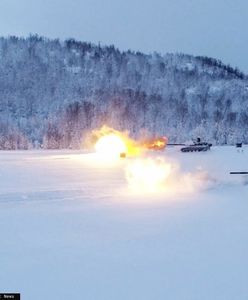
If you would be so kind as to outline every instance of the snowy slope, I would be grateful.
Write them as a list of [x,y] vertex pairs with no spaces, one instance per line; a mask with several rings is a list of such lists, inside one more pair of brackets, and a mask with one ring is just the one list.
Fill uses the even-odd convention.
[[128,130],[133,138],[142,137],[144,129],[152,135],[167,135],[171,142],[183,142],[198,136],[219,145],[240,142],[248,143],[248,78],[242,72],[215,59],[207,57],[197,57],[185,54],[169,54],[161,55],[154,53],[149,55],[130,51],[122,52],[113,46],[103,46],[72,40],[63,41],[51,40],[37,36],[31,36],[27,38],[9,37],[0,39],[0,148],[5,150],[34,148],[61,149],[80,149],[87,133],[105,124],[119,130]]
[[75,152],[50,151],[4,152],[0,152],[0,291],[21,291],[23,300],[64,299],[159,299],[190,299],[247,300],[248,292],[247,280],[248,272],[248,237],[247,233],[248,219],[248,186],[244,184],[244,178],[228,175],[231,170],[247,170],[248,152],[247,146],[241,154],[233,147],[214,147],[209,153],[183,154],[176,148],[168,148],[162,156],[180,162],[182,173],[190,172],[193,174],[200,169],[208,172],[208,182],[203,181],[200,190],[185,195],[176,191],[173,195],[160,194],[133,195],[128,188],[124,173],[126,160],[111,165],[99,161],[94,154]]

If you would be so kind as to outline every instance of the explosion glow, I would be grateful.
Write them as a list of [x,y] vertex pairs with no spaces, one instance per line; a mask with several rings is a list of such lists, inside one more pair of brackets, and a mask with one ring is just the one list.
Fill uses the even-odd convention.
[[[168,139],[164,136],[149,138],[149,137],[139,141],[135,141],[129,137],[128,132],[121,132],[107,126],[101,128],[93,131],[89,139],[89,144],[94,146],[96,152],[100,156],[94,156],[92,163],[98,166],[102,165],[105,167],[124,167],[125,177],[131,192],[132,193],[143,195],[147,193],[154,193],[165,194],[171,196],[193,193],[205,186],[205,182],[209,181],[205,174],[201,172],[193,173],[186,173],[181,171],[178,163],[170,159],[165,160],[165,158],[152,155],[149,158],[147,151],[159,151],[164,149],[167,145]],[[127,156],[128,160],[120,160]]]
[[100,137],[100,138],[95,145],[95,148],[96,152],[107,156],[114,157],[119,157],[120,153],[125,153],[127,152],[127,148],[124,142],[121,138],[120,136],[114,134],[110,134],[105,136]]
[[171,173],[172,166],[160,159],[139,159],[134,161],[133,161],[127,166],[126,173],[126,177],[128,182],[131,189],[137,192],[155,192],[159,191],[164,188],[167,179]]
[[129,156],[136,156],[141,154],[144,149],[141,147],[133,140],[129,137],[128,132],[121,132],[107,126],[103,126],[101,129],[93,131],[92,136],[96,140],[94,145],[96,152],[103,155],[107,158],[119,158],[121,153],[124,153]]
[[122,132],[114,129],[104,125],[103,127],[98,130],[94,130],[91,134],[91,140],[95,147],[96,152],[103,154],[107,157],[116,157],[123,153],[128,156],[139,156],[143,153],[148,150],[162,150],[166,147],[168,140],[165,136],[156,137],[143,139],[138,141],[136,141],[129,137],[128,131]]
[[154,139],[151,139],[147,141],[145,141],[144,145],[147,149],[154,150],[163,150],[166,146],[168,142],[168,140],[164,135],[163,137],[159,137]]
[[[184,195],[194,193],[205,186],[209,180],[204,172],[185,173],[180,168],[178,162],[173,160],[168,156],[166,160],[164,156],[155,156],[155,152],[165,149],[168,139],[164,136],[159,136],[151,138],[147,137],[143,140],[135,141],[129,137],[128,132],[121,132],[107,126],[103,126],[102,128],[92,131],[89,137],[89,147],[94,145],[95,150],[97,155],[92,156],[92,164],[98,167],[123,168],[125,178],[129,188],[129,193],[137,195],[142,195],[142,200],[147,193],[154,193],[171,197],[178,195]],[[149,150],[154,152],[149,154]],[[126,156],[128,158],[123,160]]]

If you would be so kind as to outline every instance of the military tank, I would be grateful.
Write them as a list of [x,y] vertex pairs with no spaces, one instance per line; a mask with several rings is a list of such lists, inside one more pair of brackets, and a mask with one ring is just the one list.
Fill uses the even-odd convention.
[[198,137],[196,141],[193,142],[195,143],[188,146],[181,148],[181,151],[184,152],[201,152],[210,150],[210,149],[212,145],[212,144],[205,142],[201,142],[201,139],[199,138]]

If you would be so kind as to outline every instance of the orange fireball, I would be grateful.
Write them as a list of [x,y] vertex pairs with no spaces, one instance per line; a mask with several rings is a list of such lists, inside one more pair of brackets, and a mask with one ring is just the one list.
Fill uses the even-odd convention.
[[166,145],[167,145],[168,141],[167,137],[163,136],[158,138],[152,139],[145,141],[144,146],[146,148],[152,150],[161,150],[165,149]]
[[95,140],[94,145],[96,152],[104,155],[110,157],[121,157],[123,158],[127,156],[138,156],[147,150],[162,150],[166,147],[168,140],[166,137],[162,136],[162,137],[146,139],[145,141],[136,141],[130,138],[128,132],[121,132],[107,126],[104,126],[100,129],[92,132],[92,136]]

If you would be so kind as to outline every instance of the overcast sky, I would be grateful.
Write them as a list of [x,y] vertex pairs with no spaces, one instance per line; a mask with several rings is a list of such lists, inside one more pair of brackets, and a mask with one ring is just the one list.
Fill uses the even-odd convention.
[[80,40],[104,44],[114,44],[122,50],[132,49],[149,53],[155,51],[162,53],[171,52],[180,52],[197,55],[205,55],[222,59],[225,63],[229,63],[233,66],[237,66],[243,71],[248,72],[248,0],[0,0],[0,35],[6,36],[11,35],[25,36],[34,33],[53,38],[58,37],[62,39],[73,37]]

